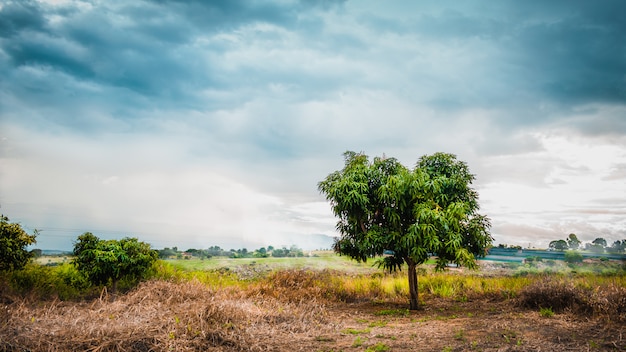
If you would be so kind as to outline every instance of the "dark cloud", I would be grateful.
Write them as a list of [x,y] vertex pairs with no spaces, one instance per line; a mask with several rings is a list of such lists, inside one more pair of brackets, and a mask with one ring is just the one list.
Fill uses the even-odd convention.
[[24,31],[40,31],[44,29],[46,22],[40,9],[37,2],[25,0],[26,1],[4,3],[0,10],[0,37],[10,37]]
[[539,91],[565,104],[585,104],[591,102],[609,102],[622,104],[626,102],[626,84],[623,77],[626,72],[626,43],[623,39],[623,34],[626,30],[623,20],[611,23],[595,21],[582,15],[564,19],[556,23],[543,23],[527,26],[521,30],[512,46],[520,46],[515,51],[519,57],[519,64],[527,68],[532,73]]
[[[11,2],[0,9],[1,43],[6,60],[0,67],[6,80],[0,84],[4,92],[25,105],[46,107],[48,116],[70,126],[77,117],[67,117],[66,109],[95,110],[114,119],[140,120],[153,111],[209,111],[232,110],[257,99],[270,98],[278,111],[294,103],[331,99],[349,90],[380,90],[441,112],[446,120],[468,108],[492,108],[493,130],[503,134],[484,139],[477,147],[481,153],[516,153],[537,148],[532,139],[507,138],[506,129],[522,126],[540,126],[565,118],[576,106],[593,103],[623,104],[626,68],[623,19],[616,15],[623,6],[620,1],[543,3],[531,2],[413,4],[396,18],[388,13],[355,9],[342,1],[268,2],[155,0],[151,1],[90,3],[86,6],[54,6],[39,2]],[[277,130],[299,116],[266,111],[272,121],[264,122],[254,140],[272,150],[290,148]],[[576,121],[578,129],[605,134],[626,128],[617,113],[601,122],[591,119]],[[271,93],[274,86],[284,87],[278,94]],[[343,21],[356,25],[342,28]]]

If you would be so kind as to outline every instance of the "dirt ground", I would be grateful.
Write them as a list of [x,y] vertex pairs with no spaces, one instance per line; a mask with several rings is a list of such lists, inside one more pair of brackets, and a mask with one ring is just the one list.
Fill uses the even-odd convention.
[[260,296],[247,296],[232,292],[209,290],[198,284],[155,281],[143,284],[137,289],[123,296],[79,302],[31,302],[6,298],[0,305],[0,351],[325,351],[599,351],[626,350],[626,325],[563,313],[544,318],[539,312],[519,307],[512,300],[483,298],[463,302],[426,296],[422,310],[408,312],[405,305],[387,302],[330,303],[304,297],[299,303]]
[[581,351],[626,350],[626,326],[619,324],[614,324],[575,317],[566,313],[556,314],[551,317],[542,317],[539,312],[513,307],[510,301],[490,302],[486,301],[464,302],[454,302],[439,299],[430,301],[419,311],[411,312],[406,315],[380,314],[403,308],[401,306],[394,308],[369,304],[353,305],[328,310],[333,322],[343,328],[334,333],[311,338],[307,341],[301,341],[304,347],[300,350],[319,351],[357,351],[361,350],[388,351]]

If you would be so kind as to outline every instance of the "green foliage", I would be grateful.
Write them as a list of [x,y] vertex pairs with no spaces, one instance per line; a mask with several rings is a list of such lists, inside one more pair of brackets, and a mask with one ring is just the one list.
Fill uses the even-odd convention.
[[569,250],[571,251],[566,251],[564,255],[564,260],[568,263],[579,263],[583,261],[583,256],[580,252],[573,250]]
[[415,266],[424,263],[434,254],[437,258],[437,268],[442,269],[449,263],[455,263],[461,266],[475,267],[475,256],[484,256],[486,248],[493,242],[489,232],[490,222],[487,217],[478,213],[478,195],[470,186],[474,178],[465,163],[456,159],[452,154],[438,153],[420,158],[415,168],[411,171],[393,158],[376,157],[371,163],[366,155],[349,151],[344,153],[345,165],[342,170],[333,172],[317,185],[319,189],[331,203],[332,210],[338,219],[337,228],[341,235],[334,245],[334,250],[362,262],[372,257],[383,256],[378,262],[379,266],[392,271],[399,269],[406,263],[409,267],[409,281],[411,300],[411,309],[417,309],[417,282]]
[[544,307],[540,308],[540,316],[547,318],[549,318],[553,316],[554,314],[554,312],[551,307],[543,308]]
[[178,252],[168,247],[163,248],[165,249],[159,250],[158,251],[158,257],[161,259],[167,259],[171,257],[176,257],[178,253]]
[[379,342],[378,343],[372,346],[369,346],[366,350],[366,352],[378,352],[389,351],[390,349],[390,347],[383,343]]
[[564,240],[554,240],[556,241],[551,241],[549,244],[549,248],[555,250],[559,251],[563,251],[569,248],[568,243]]
[[297,247],[296,246],[292,246],[289,248],[284,247],[281,249],[273,249],[271,252],[271,256],[274,257],[278,258],[289,257],[303,257],[304,255],[303,251]]
[[609,252],[612,253],[624,253],[626,249],[626,239],[624,240],[618,240],[613,243],[608,249]]
[[600,237],[595,239],[592,242],[592,244],[599,246],[603,248],[607,246],[607,241],[603,238]]
[[88,232],[80,236],[74,246],[74,253],[75,257],[73,261],[79,271],[85,275],[91,283],[98,285],[107,285],[110,281],[114,292],[117,288],[117,283],[122,279],[135,282],[144,277],[153,264],[157,259],[157,252],[151,249],[149,244],[143,242],[139,242],[136,238],[125,238],[121,240],[102,240]]
[[570,249],[574,250],[579,248],[581,243],[576,234],[572,233],[568,235],[567,242]]
[[18,223],[9,223],[9,218],[3,215],[0,215],[0,271],[9,271],[19,269],[25,266],[35,254],[26,250],[26,246],[36,243],[36,238],[37,232],[33,235],[28,235]]
[[40,265],[31,263],[19,270],[15,270],[8,275],[7,279],[11,289],[20,294],[43,299],[55,297],[64,300],[78,298],[88,290],[89,284],[85,277],[77,271],[75,267],[66,263],[53,267]]
[[352,345],[352,347],[359,347],[363,345],[363,338],[359,336],[357,336],[354,341]]
[[342,331],[344,332],[342,333],[356,335],[362,334],[366,334],[370,332],[372,330],[368,328],[364,329],[360,329],[348,328]]

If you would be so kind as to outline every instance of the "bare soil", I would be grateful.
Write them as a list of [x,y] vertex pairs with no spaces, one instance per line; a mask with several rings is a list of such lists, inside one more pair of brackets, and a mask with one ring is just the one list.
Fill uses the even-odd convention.
[[178,283],[151,281],[141,285],[130,293],[116,297],[104,296],[94,300],[81,302],[41,301],[5,296],[0,301],[0,351],[583,351],[626,350],[626,325],[600,318],[584,317],[567,312],[544,317],[536,310],[522,308],[512,300],[495,297],[483,297],[466,301],[425,297],[422,309],[409,312],[403,303],[365,301],[353,303],[330,302],[310,296],[284,299],[232,289],[216,291],[194,282]]

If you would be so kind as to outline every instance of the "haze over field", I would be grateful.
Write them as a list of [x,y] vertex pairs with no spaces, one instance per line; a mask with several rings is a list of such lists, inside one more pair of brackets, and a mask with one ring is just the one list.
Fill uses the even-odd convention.
[[575,232],[583,242],[603,236],[609,243],[626,237],[626,24],[624,1],[389,1],[149,1],[0,0],[0,211],[29,231],[40,229],[38,248],[70,249],[77,236],[87,230],[103,238],[138,237],[156,247],[203,248],[216,244],[228,248],[297,245],[305,249],[317,248],[326,236],[335,236],[335,220],[316,183],[343,166],[342,152],[349,150],[394,157],[411,167],[421,155],[442,151],[456,154],[476,174],[482,209],[492,220],[496,243],[540,247]]

